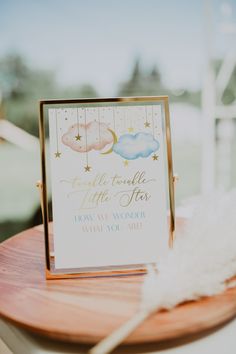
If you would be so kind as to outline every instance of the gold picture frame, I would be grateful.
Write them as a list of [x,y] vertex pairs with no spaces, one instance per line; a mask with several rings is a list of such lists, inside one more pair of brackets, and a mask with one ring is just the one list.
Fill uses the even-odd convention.
[[150,103],[160,103],[162,106],[165,128],[166,152],[166,158],[168,182],[168,194],[170,214],[169,221],[169,247],[173,246],[175,226],[175,203],[174,186],[175,178],[173,174],[173,165],[172,156],[171,137],[170,122],[169,103],[168,96],[144,96],[140,97],[127,97],[105,98],[74,99],[42,100],[39,103],[39,123],[40,143],[41,165],[42,180],[36,183],[40,190],[41,205],[44,228],[45,256],[46,262],[46,279],[70,278],[79,277],[88,277],[107,276],[122,275],[142,273],[146,271],[146,265],[140,265],[116,267],[101,267],[94,269],[75,269],[62,271],[58,272],[55,268],[54,262],[53,239],[53,235],[50,231],[49,222],[49,214],[47,186],[46,150],[45,111],[50,106],[57,107],[63,105],[68,106],[77,104],[85,104],[89,106],[91,104],[113,104]]

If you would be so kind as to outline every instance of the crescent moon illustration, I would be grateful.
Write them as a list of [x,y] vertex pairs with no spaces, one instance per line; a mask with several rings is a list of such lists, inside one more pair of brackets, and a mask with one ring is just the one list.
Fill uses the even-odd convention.
[[105,155],[103,154],[108,154],[112,153],[113,150],[113,146],[117,143],[118,139],[114,131],[110,129],[107,130],[112,134],[113,138],[113,144],[110,149],[105,152],[101,153],[101,154]]

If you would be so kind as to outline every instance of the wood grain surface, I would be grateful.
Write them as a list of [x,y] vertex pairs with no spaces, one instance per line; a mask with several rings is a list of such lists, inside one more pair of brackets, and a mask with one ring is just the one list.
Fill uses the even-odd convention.
[[[27,230],[0,244],[0,315],[16,324],[29,330],[49,337],[73,342],[94,343],[106,336],[134,314],[138,307],[140,290],[143,279],[142,275],[138,275],[126,277],[51,280],[45,280],[43,231],[41,226]],[[221,295],[195,302],[186,303],[169,312],[162,311],[149,318],[126,339],[125,344],[154,342],[184,337],[201,333],[221,324],[234,317],[236,313],[236,287]]]

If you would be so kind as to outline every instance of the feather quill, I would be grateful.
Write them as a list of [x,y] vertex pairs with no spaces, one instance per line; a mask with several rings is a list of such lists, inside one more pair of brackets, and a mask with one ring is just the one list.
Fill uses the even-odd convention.
[[151,267],[145,277],[141,293],[140,310],[126,323],[110,335],[89,351],[89,354],[105,354],[109,353],[118,345],[143,321],[154,312],[163,309],[170,310],[182,302],[215,295],[225,291],[227,287],[236,286],[235,282],[232,283],[226,282],[236,275],[236,190],[230,193],[224,194],[217,193],[213,196],[204,199],[196,209],[193,216],[187,223],[184,231],[177,235],[173,250],[170,250],[167,255],[160,260],[157,265],[158,273]]

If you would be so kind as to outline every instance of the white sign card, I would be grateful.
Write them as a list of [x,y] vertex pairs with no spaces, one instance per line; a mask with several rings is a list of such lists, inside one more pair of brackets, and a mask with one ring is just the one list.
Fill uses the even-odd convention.
[[142,265],[155,262],[167,251],[168,246],[169,230],[167,218],[168,185],[167,181],[166,160],[165,131],[163,127],[163,106],[161,102],[112,102],[94,102],[48,106],[47,115],[49,126],[49,147],[50,173],[52,194],[55,266],[56,270]]

